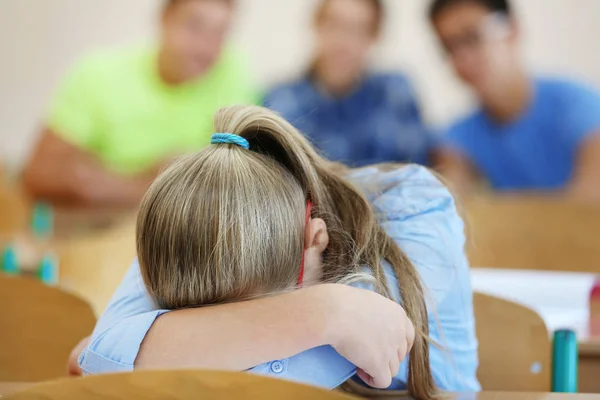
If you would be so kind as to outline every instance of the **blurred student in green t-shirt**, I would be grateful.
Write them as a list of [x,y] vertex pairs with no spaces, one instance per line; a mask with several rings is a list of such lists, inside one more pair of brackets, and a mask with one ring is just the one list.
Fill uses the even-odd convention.
[[225,44],[234,14],[234,0],[167,0],[163,11],[159,41],[157,48],[129,48],[101,52],[85,57],[67,76],[54,101],[39,141],[25,170],[24,185],[33,196],[55,203],[80,204],[91,206],[135,206],[161,167],[176,155],[201,149],[208,144],[212,133],[212,116],[220,108],[228,105],[253,103],[258,100],[244,64]]

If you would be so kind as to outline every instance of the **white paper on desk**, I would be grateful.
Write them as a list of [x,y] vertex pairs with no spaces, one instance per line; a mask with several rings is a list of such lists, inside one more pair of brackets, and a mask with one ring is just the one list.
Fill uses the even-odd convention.
[[471,274],[473,289],[478,292],[495,296],[519,303],[532,309],[542,316],[550,332],[564,328],[575,330],[580,338],[587,337],[589,314],[589,297],[597,276],[592,274],[576,273],[515,270],[485,269],[473,268]]

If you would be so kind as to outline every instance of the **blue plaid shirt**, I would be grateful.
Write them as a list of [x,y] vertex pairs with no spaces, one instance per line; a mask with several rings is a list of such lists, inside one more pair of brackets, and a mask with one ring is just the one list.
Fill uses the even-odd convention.
[[280,114],[306,135],[328,159],[356,167],[386,162],[399,162],[429,165],[428,154],[433,145],[433,136],[423,123],[415,94],[407,78],[399,74],[373,74],[366,77],[352,93],[342,98],[336,98],[327,93],[309,77],[295,82],[275,87],[265,97],[264,104]]

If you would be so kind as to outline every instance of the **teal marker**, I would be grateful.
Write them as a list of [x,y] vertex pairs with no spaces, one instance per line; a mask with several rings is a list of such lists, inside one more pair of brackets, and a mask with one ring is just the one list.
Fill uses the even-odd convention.
[[52,255],[48,254],[43,257],[37,272],[39,280],[46,284],[50,286],[54,286],[58,284],[58,265],[55,259]]
[[577,393],[578,387],[578,346],[575,332],[568,330],[560,330],[555,332],[553,346],[553,370],[552,391],[558,393]]
[[53,232],[54,220],[52,207],[45,203],[36,203],[33,208],[32,214],[31,225],[31,230],[36,238],[41,239],[47,239],[52,236]]
[[19,273],[18,261],[17,254],[14,247],[10,245],[4,248],[1,255],[0,266],[1,271],[5,274],[10,275],[18,275]]

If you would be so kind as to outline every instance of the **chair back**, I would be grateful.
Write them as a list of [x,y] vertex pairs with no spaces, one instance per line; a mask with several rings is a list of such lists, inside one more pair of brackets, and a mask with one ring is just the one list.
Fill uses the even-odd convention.
[[597,234],[600,230],[600,207],[594,205],[577,203],[538,197],[523,197],[499,196],[492,198],[477,198],[465,203],[465,212],[470,240],[468,252],[471,265],[484,268],[523,269],[558,271],[600,273],[600,242]]
[[90,306],[83,300],[73,295],[45,285],[32,279],[6,276],[0,275],[0,347],[0,381],[17,382],[34,382],[66,376],[66,364],[70,353],[80,340],[90,334],[94,328],[96,319]]
[[534,311],[516,303],[483,294],[475,293],[474,298],[474,305],[477,334],[479,345],[479,361],[478,377],[484,391],[510,391],[533,392],[551,392],[552,369],[551,360],[552,350],[548,331],[542,318]]
[[155,400],[198,400],[209,399],[236,400],[241,399],[254,400],[275,399],[298,400],[349,400],[354,398],[341,393],[324,390],[317,388],[245,373],[198,371],[148,371],[114,375],[102,375],[76,379],[52,382],[27,389],[10,398],[16,400],[81,400],[128,400],[132,399]]

